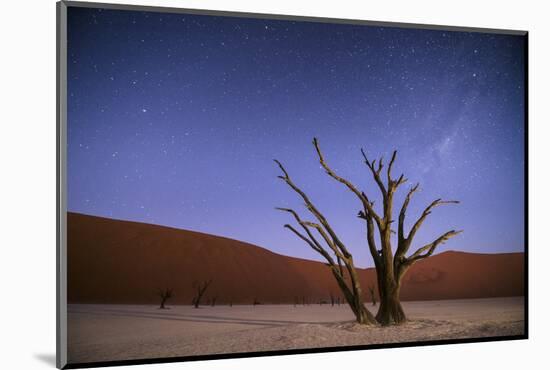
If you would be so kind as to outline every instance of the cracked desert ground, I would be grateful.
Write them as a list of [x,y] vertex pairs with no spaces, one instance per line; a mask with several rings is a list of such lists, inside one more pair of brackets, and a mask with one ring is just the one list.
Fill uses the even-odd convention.
[[[405,325],[385,327],[368,327],[354,324],[352,312],[347,305],[336,306],[326,305],[262,305],[204,306],[197,309],[190,306],[171,306],[164,311],[155,306],[137,305],[113,305],[71,304],[68,309],[68,358],[70,363],[140,359],[312,348],[466,338],[475,338],[520,335],[524,334],[524,297],[507,297],[501,298],[402,302],[409,319]],[[372,312],[376,312],[376,307],[366,304]]]

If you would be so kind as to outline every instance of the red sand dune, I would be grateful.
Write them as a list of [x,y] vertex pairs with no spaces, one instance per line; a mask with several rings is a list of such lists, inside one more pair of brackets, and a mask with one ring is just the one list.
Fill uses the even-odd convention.
[[[212,283],[205,295],[204,303],[215,296],[219,304],[233,303],[251,304],[255,298],[262,303],[292,303],[304,299],[313,304],[322,299],[328,301],[330,293],[340,295],[334,279],[326,266],[322,263],[280,255],[254,245],[222,237],[154,225],[110,219],[73,213],[68,213],[68,303],[158,303],[157,290],[161,288],[172,288],[175,294],[168,304],[190,304],[194,293],[192,282],[212,279]],[[458,252],[444,252],[419,262],[411,268],[404,278],[401,296],[403,300],[422,300],[517,296],[524,295],[524,253],[478,254]],[[363,291],[374,282],[374,269],[360,269]]]

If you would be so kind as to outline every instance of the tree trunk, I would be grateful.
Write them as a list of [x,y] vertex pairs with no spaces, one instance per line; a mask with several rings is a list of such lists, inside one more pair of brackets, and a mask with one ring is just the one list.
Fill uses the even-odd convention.
[[[355,276],[355,278],[351,279],[351,291],[347,286],[342,276],[339,276],[337,272],[334,269],[332,272],[336,279],[339,286],[344,294],[345,299],[349,305],[356,318],[357,323],[367,325],[376,325],[376,320],[373,314],[365,308],[364,303],[362,298],[361,289],[358,281]],[[351,275],[355,275],[352,273]]]
[[406,322],[406,316],[400,302],[399,293],[400,295],[400,281],[396,281],[392,278],[384,277],[386,278],[379,279],[379,284],[380,304],[376,319],[378,323],[384,326],[395,324],[401,324]]
[[365,325],[374,325],[376,324],[376,320],[374,316],[366,309],[362,301],[355,309],[354,312],[356,316],[356,319],[357,323]]
[[352,283],[354,284],[354,288],[353,305],[352,309],[355,314],[357,322],[361,324],[368,325],[374,325],[377,323],[375,318],[373,314],[365,308],[360,285],[359,287],[359,282],[354,280]]

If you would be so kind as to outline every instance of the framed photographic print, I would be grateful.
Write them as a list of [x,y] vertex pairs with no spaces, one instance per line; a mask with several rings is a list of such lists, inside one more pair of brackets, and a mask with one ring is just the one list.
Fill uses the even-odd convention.
[[520,339],[527,337],[527,32],[290,16],[73,2],[58,2],[58,249],[57,366],[71,368]]

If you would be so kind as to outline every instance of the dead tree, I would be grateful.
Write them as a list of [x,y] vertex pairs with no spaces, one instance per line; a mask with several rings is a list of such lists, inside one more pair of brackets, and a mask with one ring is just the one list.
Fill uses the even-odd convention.
[[200,304],[200,302],[204,294],[210,285],[212,281],[213,280],[207,280],[200,283],[195,281],[193,284],[193,288],[195,289],[195,297],[194,297],[192,302],[195,308],[199,308]]
[[370,285],[369,287],[370,297],[371,295],[372,305],[375,306],[376,306],[376,298],[375,293],[374,286]]
[[171,289],[164,289],[166,290],[159,289],[158,292],[158,294],[161,300],[159,309],[166,309],[165,304],[168,299],[172,298],[173,290]]
[[[313,143],[322,167],[330,177],[346,186],[358,199],[362,207],[357,216],[365,221],[367,243],[376,268],[380,305],[376,318],[364,306],[361,288],[351,253],[338,236],[326,218],[299,187],[294,183],[281,163],[275,160],[283,174],[279,177],[302,198],[308,210],[318,222],[305,221],[293,209],[277,208],[291,214],[304,232],[301,232],[289,224],[284,225],[327,260],[330,269],[344,295],[358,322],[362,324],[373,324],[377,322],[383,325],[406,322],[406,317],[401,305],[399,296],[402,278],[407,270],[417,261],[431,256],[438,245],[459,234],[462,231],[450,230],[440,236],[432,242],[420,247],[413,253],[408,255],[414,236],[425,220],[435,207],[446,204],[455,204],[459,201],[444,201],[438,198],[426,207],[407,235],[404,225],[406,211],[412,196],[419,188],[418,184],[411,187],[406,196],[398,217],[397,247],[394,255],[391,244],[392,225],[395,221],[393,217],[393,201],[396,190],[407,181],[402,173],[398,178],[392,178],[391,171],[398,153],[394,151],[385,174],[381,173],[384,167],[383,159],[370,161],[362,149],[361,151],[366,165],[380,191],[382,199],[382,213],[375,211],[374,201],[349,181],[336,174],[327,164],[319,146],[318,140],[314,138]],[[322,237],[320,242],[315,235]]]

